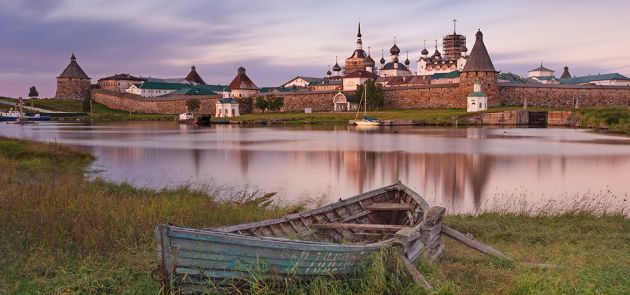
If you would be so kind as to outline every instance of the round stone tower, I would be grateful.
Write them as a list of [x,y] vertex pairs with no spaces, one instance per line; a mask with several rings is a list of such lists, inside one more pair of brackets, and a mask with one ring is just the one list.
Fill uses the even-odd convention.
[[465,105],[467,95],[474,86],[475,82],[479,81],[480,85],[483,89],[488,98],[488,106],[497,106],[500,104],[499,97],[499,90],[497,76],[497,72],[494,67],[483,40],[483,33],[479,30],[476,34],[476,40],[468,59],[460,75],[460,84],[459,86],[462,99],[462,105]]
[[60,99],[76,99],[78,100],[90,97],[91,79],[81,68],[76,61],[76,56],[72,54],[69,64],[57,78],[57,86],[55,98]]

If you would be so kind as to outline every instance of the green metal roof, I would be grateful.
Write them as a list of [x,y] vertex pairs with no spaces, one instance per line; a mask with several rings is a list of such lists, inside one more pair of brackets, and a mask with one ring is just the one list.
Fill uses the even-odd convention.
[[538,80],[545,81],[546,81],[554,79],[556,79],[555,77],[551,76],[538,76],[534,77],[531,77],[536,79]]
[[456,70],[448,73],[436,73],[431,76],[431,79],[440,79],[447,78],[445,79],[451,78],[455,78],[460,77],[460,71]]
[[261,87],[260,90],[261,93],[273,92],[277,87]]
[[528,82],[527,80],[515,74],[511,73],[500,73],[498,78],[501,80],[505,80],[512,84],[512,83],[517,84],[527,84]]
[[198,87],[204,88],[211,91],[216,92],[224,92],[222,91],[228,92],[230,91],[229,87],[226,85],[222,85],[218,84],[216,85],[195,85]]
[[133,84],[137,87],[141,89],[150,89],[171,90],[178,90],[186,88],[190,88],[195,85],[190,84],[178,83],[153,82],[150,82],[146,81],[148,82]]
[[194,87],[189,88],[184,88],[173,92],[174,94],[191,95],[218,95],[214,92],[209,90],[204,87],[199,87],[199,85],[189,85]]
[[218,100],[218,103],[234,103],[238,104],[238,101],[236,99],[232,98],[222,98]]
[[487,95],[482,92],[472,92],[468,94],[468,97],[487,97]]
[[603,74],[587,76],[577,77],[561,80],[560,84],[578,84],[591,83],[596,81],[611,80],[617,80],[630,81],[630,78],[624,76],[618,73],[611,73],[609,74]]

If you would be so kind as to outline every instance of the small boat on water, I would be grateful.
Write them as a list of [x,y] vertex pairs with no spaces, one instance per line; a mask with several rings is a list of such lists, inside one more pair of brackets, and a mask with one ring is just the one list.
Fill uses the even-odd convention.
[[181,124],[185,124],[206,125],[210,125],[211,123],[211,116],[209,115],[202,115],[199,117],[195,117],[193,113],[189,112],[179,114],[177,121]]
[[[358,107],[354,122],[353,124],[356,126],[363,127],[367,127],[380,126],[384,124],[378,120],[367,115],[367,88],[368,88],[366,84],[364,84],[363,90],[364,88],[363,94],[359,103],[359,107]],[[357,120],[358,115],[361,108],[361,102],[363,102],[363,116],[361,120]]]
[[313,210],[288,215],[281,218],[230,226],[206,229],[198,229],[169,225],[158,225],[154,232],[157,243],[158,269],[163,294],[199,292],[210,285],[228,284],[235,280],[249,279],[253,274],[265,276],[291,276],[308,277],[326,275],[345,275],[353,273],[377,251],[396,245],[402,247],[406,261],[416,261],[424,251],[432,260],[440,256],[444,248],[440,233],[441,218],[445,211],[443,207],[432,207],[418,194],[399,182],[398,183],[371,191]]
[[21,112],[11,109],[7,112],[4,112],[0,113],[0,121],[8,122],[17,121],[23,122],[26,121],[49,121],[51,117],[47,116],[43,116],[39,114],[22,114]]

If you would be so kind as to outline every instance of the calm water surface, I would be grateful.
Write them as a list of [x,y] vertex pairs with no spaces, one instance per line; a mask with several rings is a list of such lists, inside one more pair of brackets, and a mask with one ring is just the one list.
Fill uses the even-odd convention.
[[94,167],[100,177],[116,181],[126,181],[136,185],[157,188],[186,184],[201,185],[212,183],[239,187],[245,185],[265,191],[277,191],[281,199],[296,200],[311,199],[329,202],[393,183],[400,180],[433,202],[447,207],[450,212],[475,212],[481,209],[514,208],[554,202],[558,208],[576,202],[604,202],[616,208],[628,206],[630,187],[630,138],[618,136],[591,133],[584,130],[564,129],[490,128],[448,128],[384,127],[366,130],[348,126],[313,126],[249,128],[230,125],[220,125],[204,128],[180,126],[173,122],[135,122],[89,125],[61,123],[43,123],[36,126],[20,126],[4,124],[0,127],[0,135],[66,143],[89,151],[99,158]]

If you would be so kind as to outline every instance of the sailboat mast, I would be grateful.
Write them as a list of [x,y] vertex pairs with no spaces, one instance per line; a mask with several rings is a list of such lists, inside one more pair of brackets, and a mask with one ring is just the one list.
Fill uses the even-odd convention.
[[367,86],[366,84],[368,83],[364,83],[364,94],[363,92],[364,96],[364,117],[366,116],[367,106]]

